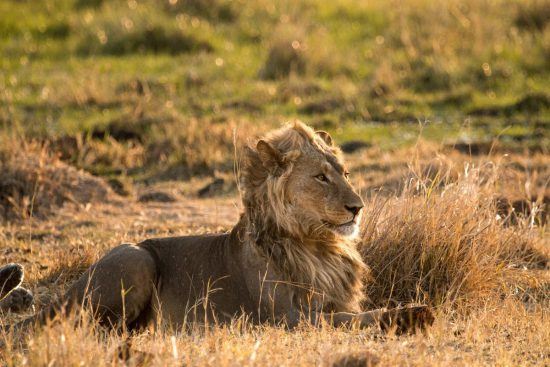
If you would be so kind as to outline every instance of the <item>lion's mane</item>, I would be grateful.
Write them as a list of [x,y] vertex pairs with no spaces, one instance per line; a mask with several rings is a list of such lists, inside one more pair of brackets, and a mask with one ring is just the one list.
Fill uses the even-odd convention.
[[246,148],[242,183],[244,191],[243,202],[245,209],[240,221],[246,240],[251,241],[285,279],[289,283],[295,285],[297,301],[305,301],[313,293],[322,296],[324,311],[360,311],[360,303],[363,298],[363,282],[367,274],[367,269],[353,241],[325,233],[321,234],[306,230],[308,223],[304,223],[304,218],[296,216],[295,209],[287,199],[286,184],[290,175],[297,174],[293,169],[293,162],[302,154],[314,149],[336,156],[341,154],[339,149],[328,145],[309,127],[299,122],[295,122],[282,129],[275,131],[263,139],[282,153],[283,169],[277,172],[271,172],[264,167],[257,151],[251,147]]

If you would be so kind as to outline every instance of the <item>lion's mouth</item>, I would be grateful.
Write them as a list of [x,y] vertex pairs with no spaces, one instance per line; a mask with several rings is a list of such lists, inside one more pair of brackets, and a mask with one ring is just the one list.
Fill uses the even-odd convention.
[[335,224],[327,221],[323,221],[323,222],[327,228],[336,233],[343,236],[353,236],[357,234],[358,230],[358,226],[357,222],[355,218],[347,222],[339,224]]

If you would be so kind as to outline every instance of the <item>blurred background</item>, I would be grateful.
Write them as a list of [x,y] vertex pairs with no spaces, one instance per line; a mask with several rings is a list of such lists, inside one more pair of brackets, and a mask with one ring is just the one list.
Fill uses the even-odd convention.
[[330,132],[347,153],[374,148],[381,154],[416,145],[419,139],[472,156],[497,152],[547,156],[550,138],[550,4],[548,0],[424,0],[392,1],[254,0],[246,1],[212,0],[4,0],[0,2],[0,118],[3,170],[13,169],[24,160],[15,152],[35,150],[107,180],[122,194],[127,182],[146,183],[223,175],[234,170],[235,146],[246,142],[247,138],[296,118]]

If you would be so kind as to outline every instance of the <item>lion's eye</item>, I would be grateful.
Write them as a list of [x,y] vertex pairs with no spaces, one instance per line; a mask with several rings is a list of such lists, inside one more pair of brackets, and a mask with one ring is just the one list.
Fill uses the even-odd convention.
[[328,180],[327,176],[323,174],[318,174],[320,175],[315,176],[316,179],[322,182],[328,182]]
[[344,171],[344,176],[346,179],[350,179],[349,178],[350,173],[347,171],[345,173]]

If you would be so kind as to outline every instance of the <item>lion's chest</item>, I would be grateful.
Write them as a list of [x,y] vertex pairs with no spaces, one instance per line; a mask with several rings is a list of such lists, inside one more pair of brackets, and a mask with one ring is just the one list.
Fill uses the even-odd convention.
[[[319,257],[305,251],[292,254],[287,259],[286,272],[285,276],[290,284],[294,284],[293,291],[293,301],[301,307],[306,306],[310,309],[319,310],[326,312],[349,312],[358,310],[358,304],[362,294],[362,276],[363,272],[362,263],[355,262],[350,258],[337,253],[329,253]],[[292,258],[294,261],[287,260]]]

